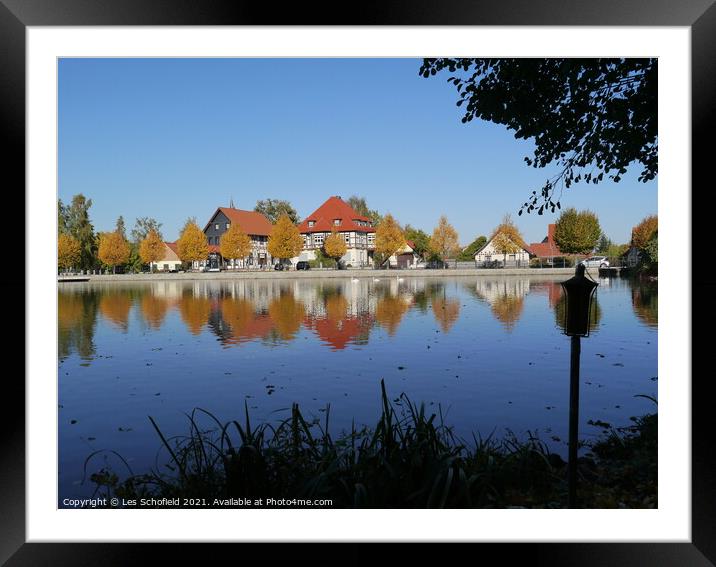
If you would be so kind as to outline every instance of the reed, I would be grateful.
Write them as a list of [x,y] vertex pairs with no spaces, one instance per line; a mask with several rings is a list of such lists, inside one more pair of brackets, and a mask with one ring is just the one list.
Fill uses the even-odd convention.
[[[122,480],[106,467],[90,477],[99,492],[131,499],[153,497],[205,498],[210,506],[214,499],[244,498],[253,500],[263,498],[331,499],[333,507],[388,508],[427,508],[561,507],[566,505],[566,473],[564,461],[531,433],[523,440],[510,432],[502,439],[474,436],[469,443],[455,435],[454,430],[444,423],[441,409],[432,414],[403,394],[398,399],[401,411],[397,411],[381,381],[381,413],[374,428],[355,426],[335,438],[329,432],[330,406],[326,408],[324,421],[305,419],[296,403],[290,409],[290,415],[277,423],[252,424],[246,404],[243,421],[233,420],[223,424],[209,411],[198,407],[187,415],[189,430],[185,436],[165,437],[157,423],[150,417],[162,445],[155,466],[148,475],[129,474]],[[656,414],[638,419],[631,427],[609,430],[580,461],[580,504],[585,507],[656,507]]]

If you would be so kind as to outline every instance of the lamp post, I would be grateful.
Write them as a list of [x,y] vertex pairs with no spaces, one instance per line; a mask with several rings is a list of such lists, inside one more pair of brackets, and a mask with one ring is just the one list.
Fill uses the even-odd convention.
[[568,506],[573,509],[576,504],[576,484],[578,437],[579,393],[579,374],[581,343],[581,337],[589,336],[591,301],[598,284],[585,275],[586,268],[583,264],[578,264],[575,271],[575,276],[561,283],[566,297],[566,303],[564,327],[564,333],[571,338],[570,377],[569,441],[568,472]]

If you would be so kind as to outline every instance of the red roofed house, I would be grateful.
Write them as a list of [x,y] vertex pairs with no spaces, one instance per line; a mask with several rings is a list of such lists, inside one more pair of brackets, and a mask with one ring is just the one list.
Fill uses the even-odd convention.
[[165,249],[162,259],[157,262],[152,262],[150,267],[152,271],[157,271],[172,272],[176,271],[180,268],[182,263],[177,253],[177,247],[176,242],[164,242]]
[[[267,249],[268,238],[272,229],[272,223],[260,212],[240,210],[230,207],[219,207],[212,216],[203,231],[207,238],[209,246],[209,257],[206,262],[195,263],[195,268],[200,268],[206,265],[213,268],[267,267],[271,265],[271,257]],[[221,256],[219,248],[221,235],[228,230],[232,223],[238,225],[242,231],[252,239],[252,251],[246,259],[232,260],[225,259]]]
[[298,227],[304,241],[304,247],[299,257],[292,259],[296,261],[316,260],[316,251],[322,248],[325,239],[334,228],[345,240],[347,247],[346,254],[340,259],[343,265],[356,267],[371,264],[375,243],[375,230],[369,218],[358,214],[355,210],[338,196],[333,196],[328,199],[315,211],[301,222]]
[[552,258],[565,255],[560,250],[554,239],[556,224],[548,224],[548,235],[539,243],[532,243],[529,247],[533,256],[542,259],[552,259]]

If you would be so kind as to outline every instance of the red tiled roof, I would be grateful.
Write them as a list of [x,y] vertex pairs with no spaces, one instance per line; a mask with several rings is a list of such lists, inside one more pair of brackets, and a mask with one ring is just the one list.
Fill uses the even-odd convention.
[[[325,232],[329,232],[334,228],[341,232],[350,231],[371,232],[375,232],[375,228],[371,226],[361,226],[354,221],[363,221],[370,222],[369,218],[358,214],[358,213],[338,196],[333,196],[328,199],[315,211],[301,222],[298,227],[301,233]],[[340,225],[334,225],[334,219],[340,219]],[[314,221],[314,225],[309,228],[308,221]]]
[[211,244],[207,246],[210,253],[213,252],[220,253],[220,246],[218,245]]
[[205,232],[219,210],[227,217],[232,224],[237,224],[243,232],[249,235],[261,235],[266,236],[270,235],[272,224],[263,214],[255,211],[249,211],[236,209],[225,207],[219,207],[204,228]]
[[533,243],[528,246],[533,255],[539,258],[544,258],[558,256],[562,256],[563,254],[554,240],[555,224],[548,224],[548,236],[539,243]]

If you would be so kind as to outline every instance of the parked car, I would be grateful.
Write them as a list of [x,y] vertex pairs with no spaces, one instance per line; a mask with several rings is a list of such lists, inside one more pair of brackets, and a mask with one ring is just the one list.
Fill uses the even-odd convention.
[[274,270],[280,271],[284,270],[284,265],[281,263],[276,263],[274,266]]
[[605,256],[592,256],[594,257],[589,257],[579,263],[587,267],[595,267],[604,268],[609,267],[609,262]]
[[310,266],[308,261],[298,261],[296,265],[296,270],[310,270]]
[[426,262],[422,262],[422,261],[414,264],[410,264],[408,267],[411,269],[426,269],[427,265]]

